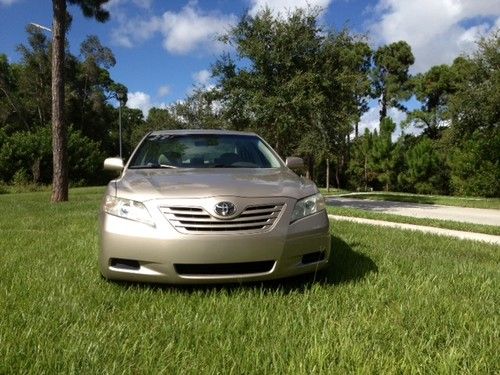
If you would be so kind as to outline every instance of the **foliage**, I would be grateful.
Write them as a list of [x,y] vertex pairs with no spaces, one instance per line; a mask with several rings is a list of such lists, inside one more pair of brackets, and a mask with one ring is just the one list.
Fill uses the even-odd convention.
[[[47,184],[51,182],[52,168],[52,146],[50,128],[50,105],[51,101],[50,84],[50,58],[51,43],[37,28],[27,27],[28,43],[17,46],[22,58],[19,63],[9,63],[5,55],[0,55],[0,181],[12,183],[26,181],[30,183]],[[111,80],[108,68],[116,62],[110,48],[102,46],[98,38],[90,35],[82,44],[80,59],[66,51],[65,70],[66,80],[65,119],[71,125],[69,129],[69,175],[71,183],[103,183],[106,177],[101,170],[103,155],[113,155],[118,144],[117,129],[118,112],[110,103],[118,89],[126,92],[125,86]],[[143,122],[141,113],[139,122]]]
[[232,128],[255,130],[266,138],[281,155],[289,155],[296,152],[306,157],[309,167],[309,175],[313,176],[312,167],[322,160],[335,161],[337,186],[347,162],[348,138],[364,107],[363,98],[369,88],[368,75],[371,51],[364,39],[345,30],[340,31],[328,30],[318,24],[318,13],[314,10],[307,11],[299,10],[277,18],[267,9],[254,16],[246,16],[222,39],[236,49],[236,56],[224,54],[215,65],[213,71],[218,86],[212,91],[218,97],[224,126],[229,123]]
[[[450,65],[438,65],[412,77],[409,72],[414,59],[410,46],[404,41],[389,44],[372,51],[365,38],[346,29],[331,29],[319,22],[317,9],[299,10],[276,17],[268,8],[255,15],[246,15],[221,39],[232,48],[217,59],[212,67],[214,87],[195,87],[184,99],[165,108],[152,108],[145,119],[141,111],[126,107],[128,91],[126,86],[112,79],[110,69],[117,63],[113,52],[92,34],[81,43],[79,56],[71,55],[66,41],[63,71],[65,80],[64,122],[68,125],[71,154],[69,175],[71,184],[104,182],[107,177],[101,170],[102,157],[118,155],[118,107],[121,103],[123,147],[124,156],[128,157],[145,134],[151,130],[185,128],[217,128],[255,131],[264,137],[283,157],[295,154],[304,158],[308,169],[306,175],[320,184],[328,178],[336,187],[357,190],[393,190],[425,193],[500,196],[499,188],[500,50],[499,32],[478,40],[478,49],[474,54],[461,56]],[[26,41],[18,46],[20,61],[12,63],[0,53],[0,182],[49,184],[52,168],[50,127],[52,42],[39,29],[28,26]],[[411,111],[401,126],[422,129],[422,135],[403,134],[395,140],[395,123],[386,115],[390,107],[406,110],[403,102],[413,95],[421,105]],[[358,124],[370,97],[379,99],[381,123],[375,131],[358,135]],[[84,13],[102,21],[108,17],[103,0],[66,1],[72,4],[78,4]]]
[[371,170],[373,170],[377,177],[377,179],[384,187],[385,191],[389,191],[392,186],[395,179],[395,175],[394,171],[395,161],[393,155],[394,146],[392,142],[392,135],[395,129],[396,125],[390,117],[385,117],[380,124],[380,133],[375,132],[373,138],[371,153],[369,162]]
[[376,178],[376,174],[371,170],[371,153],[373,146],[373,134],[367,129],[365,129],[364,135],[355,139],[352,149],[348,172],[349,179],[352,190],[360,190],[367,191],[369,186],[371,186]]
[[410,98],[412,93],[410,83],[409,68],[414,62],[414,56],[408,43],[404,41],[399,41],[388,45],[384,45],[380,47],[375,51],[373,59],[373,68],[371,73],[372,85],[372,97],[379,99],[380,105],[380,123],[387,116],[387,112],[390,107],[394,107],[404,111],[406,109],[401,103],[402,100],[406,100]]
[[446,168],[443,168],[445,161],[442,155],[437,151],[434,143],[428,137],[423,137],[420,141],[413,146],[406,154],[406,170],[398,175],[398,182],[403,186],[407,186],[406,191],[414,192],[422,194],[442,194],[447,192],[447,188],[446,183],[448,179],[446,172]]
[[[49,184],[52,176],[52,158],[51,135],[49,127],[42,127],[32,132],[24,131],[16,132],[9,136],[0,137],[0,175],[3,181],[19,185],[30,183],[39,184]],[[99,172],[104,157],[99,144],[82,135],[81,132],[70,129],[70,133],[68,146],[70,158],[70,177],[72,182],[81,184],[102,183],[103,179]]]
[[444,141],[453,151],[450,160],[452,189],[455,194],[464,195],[500,196],[500,31],[494,34],[487,38],[483,38],[478,41],[478,51],[469,58],[456,61],[454,65],[459,66],[464,75],[458,85],[457,90],[450,99],[450,108],[452,124]]
[[232,57],[225,55],[214,66],[214,75],[218,80],[218,88],[221,93],[221,104],[229,109],[228,115],[234,120],[233,125],[238,128],[249,128],[259,132],[282,154],[290,154],[296,147],[301,133],[313,126],[314,110],[323,99],[318,88],[318,76],[314,69],[319,53],[321,42],[316,15],[298,11],[288,16],[285,20],[274,17],[270,10],[266,9],[253,17],[246,15],[239,23],[224,39],[236,49],[238,61],[246,61],[246,66],[237,67]]
[[411,124],[418,128],[423,128],[426,135],[432,139],[438,139],[441,131],[444,127],[450,115],[448,107],[448,102],[450,95],[454,93],[461,76],[455,66],[451,67],[447,65],[440,65],[432,67],[428,72],[420,74],[413,78],[414,92],[416,97],[422,104],[421,108],[411,111],[406,120],[406,124]]
[[453,192],[458,195],[473,196],[500,197],[500,132],[498,131],[483,134],[479,131],[475,131],[469,140],[464,140],[459,147],[454,149],[450,160],[451,172],[451,184]]
[[5,135],[0,138],[0,175],[4,182],[11,182],[15,184],[31,182],[36,183],[49,183],[51,176],[51,135],[49,127],[42,127],[33,132],[23,131],[16,132],[9,136]]

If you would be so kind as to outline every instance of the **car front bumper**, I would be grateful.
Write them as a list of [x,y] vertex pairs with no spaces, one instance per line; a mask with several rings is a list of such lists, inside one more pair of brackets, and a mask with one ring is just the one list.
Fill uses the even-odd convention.
[[289,223],[295,200],[287,199],[279,218],[270,230],[257,233],[231,232],[203,234],[179,233],[151,202],[148,208],[156,223],[154,227],[101,212],[100,219],[100,237],[99,266],[101,274],[107,279],[118,280],[180,284],[236,282],[274,279],[316,271],[326,266],[330,255],[330,245],[329,222],[325,210],[303,218],[291,224]]

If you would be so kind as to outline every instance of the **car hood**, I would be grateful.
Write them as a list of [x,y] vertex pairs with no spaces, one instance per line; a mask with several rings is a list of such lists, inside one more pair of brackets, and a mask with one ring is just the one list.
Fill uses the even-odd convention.
[[199,198],[219,196],[264,197],[278,196],[299,199],[318,192],[316,185],[310,180],[300,177],[287,168],[259,169],[237,168],[217,169],[208,168],[204,169],[142,169],[138,170],[128,169],[121,178],[112,182],[115,186],[117,196],[142,201],[153,199],[174,198]]

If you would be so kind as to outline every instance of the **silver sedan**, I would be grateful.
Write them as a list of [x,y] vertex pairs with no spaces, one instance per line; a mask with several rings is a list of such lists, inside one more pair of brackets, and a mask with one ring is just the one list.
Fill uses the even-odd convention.
[[145,136],[125,166],[120,158],[105,159],[105,169],[121,170],[121,176],[109,183],[101,208],[99,265],[101,274],[107,279],[149,282],[181,283],[234,282],[272,279],[316,271],[327,265],[330,253],[329,223],[325,209],[325,202],[314,183],[294,173],[292,169],[299,169],[304,165],[300,158],[287,158],[284,163],[274,150],[261,138],[253,133],[208,130],[181,130],[177,131],[155,131]]

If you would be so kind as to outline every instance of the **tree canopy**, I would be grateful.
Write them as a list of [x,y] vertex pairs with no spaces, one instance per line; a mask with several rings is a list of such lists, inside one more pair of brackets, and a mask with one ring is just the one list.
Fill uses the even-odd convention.
[[[217,128],[256,131],[272,144],[283,157],[294,155],[304,157],[307,167],[307,175],[321,185],[357,190],[386,189],[421,193],[500,196],[500,40],[498,32],[478,40],[476,52],[456,58],[452,64],[433,66],[427,71],[411,76],[410,71],[415,59],[409,45],[401,41],[371,49],[366,38],[346,29],[331,29],[318,22],[318,12],[299,10],[277,18],[267,9],[253,16],[245,15],[221,40],[231,46],[230,53],[221,54],[212,67],[213,88],[196,87],[182,100],[163,108],[152,108],[146,116],[138,109],[122,107],[123,143],[124,156],[128,157],[142,137],[150,130],[184,128]],[[0,184],[49,184],[56,164],[50,159],[53,151],[51,79],[54,43],[36,28],[27,26],[26,41],[18,46],[19,62],[11,62],[0,53]],[[72,184],[103,184],[109,177],[101,168],[103,157],[118,155],[118,97],[126,104],[127,86],[113,80],[109,70],[117,63],[114,53],[95,36],[90,35],[81,43],[79,56],[71,55],[66,42],[62,68],[65,89],[63,121],[68,134],[68,178]],[[371,97],[379,100],[380,116],[378,125],[359,134],[359,123]],[[109,15],[101,7],[106,1],[67,1],[81,6],[82,12],[104,22]],[[407,112],[407,119],[398,127],[389,114],[390,107]],[[414,97],[420,105],[406,108],[407,100]]]

